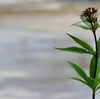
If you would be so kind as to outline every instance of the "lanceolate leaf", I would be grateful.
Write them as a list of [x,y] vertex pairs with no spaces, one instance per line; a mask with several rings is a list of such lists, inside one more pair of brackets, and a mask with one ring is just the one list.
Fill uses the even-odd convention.
[[88,26],[89,29],[92,29],[91,25],[87,20],[85,17],[86,16],[80,15],[80,18],[84,24]]
[[95,56],[93,56],[90,63],[90,71],[89,71],[90,73],[90,77],[93,78],[94,78],[94,74],[96,62],[96,60]]
[[80,18],[83,22],[87,22],[87,20],[85,16],[81,15],[80,14]]
[[97,23],[99,22],[95,22],[94,30],[95,28],[95,30],[99,27],[100,27],[100,25]]
[[71,78],[75,80],[76,80],[90,87],[91,89],[91,86],[85,81],[79,78],[75,77]]
[[84,25],[77,23],[73,25],[79,27],[80,27],[86,30],[90,30],[90,28]]
[[67,33],[67,35],[71,37],[74,41],[86,49],[93,54],[95,53],[95,52],[91,46],[87,43],[83,41],[78,38]]
[[[80,76],[85,80],[83,80],[76,78],[74,78],[81,82],[89,86],[89,87],[93,89],[93,86],[92,81],[86,74],[82,68],[75,64],[69,61],[67,61],[70,66],[76,71],[79,76]],[[85,82],[86,82],[87,83],[85,83]]]
[[100,82],[99,78],[95,78],[94,80],[93,78],[93,86],[95,90],[97,89],[100,83]]
[[90,52],[85,49],[77,47],[70,47],[66,48],[55,48],[59,50],[66,51],[75,53],[84,54],[92,54]]
[[97,64],[96,77],[99,78],[100,76],[100,54],[98,57]]
[[79,75],[80,76],[86,81],[87,81],[88,77],[82,68],[75,64],[69,61],[67,61],[68,63]]
[[99,84],[96,89],[96,92],[99,88],[100,90],[100,84]]

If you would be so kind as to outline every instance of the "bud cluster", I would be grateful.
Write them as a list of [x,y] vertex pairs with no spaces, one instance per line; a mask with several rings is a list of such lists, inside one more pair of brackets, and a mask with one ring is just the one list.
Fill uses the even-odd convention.
[[98,9],[97,9],[93,7],[91,7],[87,8],[84,12],[83,10],[81,15],[85,16],[88,22],[92,23],[93,22],[97,22],[97,15]]

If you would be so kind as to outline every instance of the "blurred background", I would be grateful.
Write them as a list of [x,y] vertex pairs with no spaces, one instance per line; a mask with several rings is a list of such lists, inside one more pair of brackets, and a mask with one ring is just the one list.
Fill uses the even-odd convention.
[[[68,37],[65,33],[66,32],[76,36],[86,41],[93,46],[94,46],[93,36],[91,32],[75,27],[71,27],[72,24],[80,21],[79,16],[84,9],[91,6],[98,8],[100,12],[100,0],[0,0],[0,98],[3,99],[81,99],[89,99],[91,96],[91,90],[87,87],[76,81],[69,79],[70,77],[75,76],[76,78],[77,74],[74,71],[66,62],[67,59],[79,65],[81,65],[84,70],[88,73],[89,62],[92,56],[86,55],[79,55],[71,53],[63,52],[54,49],[54,47],[66,47],[70,46],[77,45],[73,40]],[[97,93],[97,98],[100,97],[99,90]],[[98,28],[97,33],[98,37],[100,36]],[[100,17],[100,15],[97,16]]]

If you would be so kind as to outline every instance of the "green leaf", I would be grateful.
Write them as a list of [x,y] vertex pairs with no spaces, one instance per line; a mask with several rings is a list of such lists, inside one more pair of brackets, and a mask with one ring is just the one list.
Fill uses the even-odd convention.
[[94,78],[94,74],[95,70],[96,60],[95,56],[93,56],[90,63],[90,77],[93,78]]
[[54,48],[59,50],[66,51],[75,53],[84,54],[92,54],[90,52],[85,49],[77,47],[70,47],[66,48]]
[[76,80],[90,87],[91,89],[91,86],[85,81],[81,79],[76,77],[72,77],[72,79]]
[[99,27],[100,27],[100,25],[97,23],[99,22],[95,22],[94,28],[95,30]]
[[96,89],[97,91],[100,84],[100,79],[98,78],[92,79],[94,78],[90,78],[90,83],[91,81],[92,87],[91,88],[96,91]]
[[100,90],[100,84],[99,84],[96,89],[96,92],[99,88]]
[[87,75],[82,68],[75,64],[69,61],[67,61],[70,66],[74,69],[81,78],[83,78],[83,80],[82,80],[78,78],[73,78],[85,84],[91,88],[92,89],[94,89],[93,82],[93,80],[89,77]]
[[90,67],[90,77],[93,79],[91,79],[93,83],[93,89],[97,89],[96,90],[98,89],[98,85],[100,84],[100,77],[99,79],[100,73],[100,55],[98,58],[97,65],[96,74],[96,78],[94,80],[94,73],[95,71],[96,59],[94,55],[91,60]]
[[99,78],[100,74],[100,55],[98,56],[97,65],[96,74],[96,78]]
[[89,29],[93,29],[92,28],[91,24],[87,21],[86,17],[82,15],[80,15],[80,18],[85,25],[88,26]]
[[77,23],[73,24],[72,26],[82,27],[81,28],[86,30],[90,30],[90,28],[84,25]]
[[94,80],[93,78],[93,86],[95,90],[97,89],[99,84],[100,84],[100,82],[99,78],[95,78]]
[[82,68],[75,64],[69,61],[67,61],[68,63],[79,75],[80,76],[86,81],[87,81],[88,77]]
[[67,33],[68,36],[70,37],[77,43],[86,49],[90,52],[92,53],[90,54],[94,54],[95,52],[93,48],[87,43],[74,36]]
[[81,15],[80,14],[80,18],[83,22],[87,22],[87,20],[85,16]]
[[98,47],[98,51],[100,55],[100,38],[99,38],[97,43]]
[[93,79],[90,77],[88,77],[88,81],[87,81],[89,85],[93,90],[94,88]]
[[97,65],[96,74],[96,78],[94,80],[94,74],[95,70],[96,60],[95,56],[93,56],[90,63],[90,77],[93,79],[91,79],[93,83],[93,89],[96,89],[97,87],[100,83],[100,78],[99,80],[100,72],[100,55],[98,58]]

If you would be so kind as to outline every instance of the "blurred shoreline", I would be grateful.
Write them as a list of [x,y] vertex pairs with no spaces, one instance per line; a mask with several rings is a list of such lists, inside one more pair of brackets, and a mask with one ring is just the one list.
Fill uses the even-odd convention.
[[1,17],[7,15],[5,16],[10,15],[15,15],[13,14],[18,15],[39,15],[50,14],[48,15],[52,14],[50,15],[59,14],[73,14],[71,13],[76,14],[81,12],[79,11],[81,11],[85,8],[91,6],[97,7],[98,9],[100,8],[99,4],[100,2],[47,2],[45,3],[36,3],[38,4],[34,3],[22,3],[12,4],[4,5],[0,5],[0,15]]

